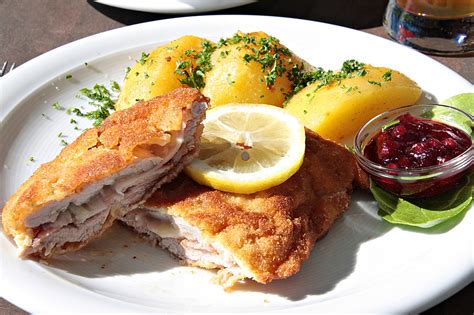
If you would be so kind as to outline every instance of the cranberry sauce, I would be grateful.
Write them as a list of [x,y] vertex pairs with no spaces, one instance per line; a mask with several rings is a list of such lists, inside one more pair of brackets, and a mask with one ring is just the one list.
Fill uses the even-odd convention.
[[[440,165],[454,158],[469,149],[472,142],[470,137],[459,129],[437,121],[417,118],[409,114],[405,114],[398,117],[391,126],[388,126],[376,134],[368,143],[364,150],[364,156],[374,162],[392,169],[412,169]],[[414,197],[427,197],[447,190],[457,183],[464,174],[457,174],[449,177],[417,182],[410,184],[403,184],[395,180],[379,177],[375,180],[384,188],[400,195],[410,195]],[[398,171],[394,170],[391,174],[396,175]]]
[[465,133],[458,129],[443,123],[430,120],[419,119],[409,114],[404,114],[396,119],[400,122],[382,130],[370,140],[364,151],[364,155],[373,162],[392,168],[397,168],[408,169],[439,165],[459,155],[468,149],[471,145],[471,139]]

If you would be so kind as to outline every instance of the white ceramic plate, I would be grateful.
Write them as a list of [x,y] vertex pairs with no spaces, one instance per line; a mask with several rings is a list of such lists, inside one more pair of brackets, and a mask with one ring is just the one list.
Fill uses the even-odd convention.
[[[388,225],[376,215],[376,204],[368,194],[356,192],[349,210],[334,226],[326,237],[317,243],[311,257],[294,277],[264,285],[249,282],[228,293],[210,282],[213,272],[180,266],[165,253],[150,246],[125,229],[118,226],[85,249],[54,262],[47,266],[28,260],[22,261],[15,258],[15,248],[5,235],[0,234],[1,270],[0,291],[3,297],[29,312],[102,311],[256,311],[381,312],[418,312],[436,304],[472,281],[473,260],[472,241],[473,211],[468,211],[460,223],[448,229],[428,232]],[[193,34],[214,40],[231,35],[237,30],[248,31],[263,30],[275,36],[302,57],[317,66],[337,69],[345,59],[353,58],[376,65],[387,66],[401,71],[418,82],[423,89],[440,99],[472,90],[471,84],[452,71],[428,57],[389,41],[365,33],[321,23],[283,18],[252,16],[204,16],[165,20],[126,27],[82,39],[49,52],[22,65],[0,80],[0,198],[3,202],[42,163],[52,159],[60,150],[58,133],[63,131],[68,142],[78,135],[69,123],[70,116],[50,107],[56,101],[65,107],[86,104],[75,97],[81,87],[90,87],[95,83],[108,83],[110,79],[121,82],[126,68],[145,51],[185,34]],[[28,160],[31,155],[38,161],[33,163]],[[67,74],[72,74],[72,79],[65,80]],[[88,122],[80,121],[82,127]]]
[[156,13],[173,14],[199,13],[226,9],[244,5],[258,1],[256,0],[177,0],[95,0],[95,2],[124,9],[139,11]]

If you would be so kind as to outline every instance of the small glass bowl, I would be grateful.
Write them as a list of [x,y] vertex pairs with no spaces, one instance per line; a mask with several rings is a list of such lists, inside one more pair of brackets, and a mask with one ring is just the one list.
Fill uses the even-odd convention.
[[[381,188],[403,197],[421,198],[430,197],[445,192],[453,188],[474,170],[473,165],[473,155],[474,149],[471,136],[465,132],[466,125],[472,129],[473,123],[473,116],[461,110],[449,106],[432,104],[434,105],[415,105],[407,106],[388,111],[378,115],[370,120],[360,129],[355,138],[354,146],[356,158],[359,164]],[[433,116],[433,112],[437,112],[434,120],[457,128],[464,131],[471,139],[471,146],[461,154],[443,164],[432,166],[408,169],[394,168],[389,168],[374,162],[364,156],[364,149],[369,142],[381,129],[385,125],[401,115],[408,113],[419,119],[429,119]],[[464,125],[464,129],[459,127]]]

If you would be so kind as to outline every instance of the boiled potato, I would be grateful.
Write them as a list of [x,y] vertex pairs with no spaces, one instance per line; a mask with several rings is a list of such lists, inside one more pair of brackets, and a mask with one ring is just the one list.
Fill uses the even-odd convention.
[[355,136],[358,130],[369,120],[378,114],[393,108],[414,104],[419,98],[422,92],[416,83],[401,73],[391,69],[366,65],[365,68],[366,74],[362,76],[356,74],[339,82],[336,81],[329,85],[317,89],[321,82],[317,81],[302,89],[290,99],[285,109],[300,119],[305,126],[324,137],[340,143],[346,142]]
[[202,93],[211,99],[211,107],[232,103],[261,103],[281,106],[285,99],[285,94],[291,92],[292,82],[288,79],[287,74],[295,63],[299,65],[301,61],[274,38],[262,32],[247,33],[237,33],[214,51],[211,57],[212,69],[206,73],[205,86]]
[[197,60],[193,55],[202,50],[202,44],[208,40],[193,36],[183,36],[165,45],[158,47],[151,52],[148,57],[144,55],[130,70],[126,76],[124,84],[118,100],[115,106],[118,111],[129,107],[142,99],[147,100],[159,95],[166,93],[184,85],[178,80],[185,77],[185,75],[176,73],[177,62],[189,62],[194,68]]

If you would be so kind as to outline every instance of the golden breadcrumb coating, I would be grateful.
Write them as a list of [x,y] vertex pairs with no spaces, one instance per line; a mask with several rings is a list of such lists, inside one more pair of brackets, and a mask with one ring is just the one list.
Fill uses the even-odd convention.
[[6,233],[13,236],[31,239],[32,230],[24,226],[24,219],[50,203],[59,201],[79,193],[88,185],[112,175],[138,161],[140,157],[134,154],[137,149],[144,148],[156,156],[165,155],[164,149],[171,140],[172,133],[180,131],[193,103],[208,101],[197,90],[188,88],[181,88],[148,101],[141,102],[128,109],[111,114],[99,127],[86,130],[73,142],[64,148],[55,159],[40,166],[31,177],[26,180],[9,199],[3,209],[2,220],[3,226]]
[[[346,149],[307,130],[306,135],[306,149],[304,161],[299,171],[284,183],[264,191],[248,195],[242,195],[223,192],[199,185],[183,174],[155,193],[145,204],[144,208],[167,208],[167,214],[181,217],[188,223],[200,230],[202,237],[210,243],[217,242],[234,256],[246,272],[250,272],[255,280],[261,283],[267,283],[275,279],[286,278],[298,272],[303,261],[308,258],[316,240],[325,235],[338,217],[348,208],[354,181],[358,180],[357,166],[353,155]],[[228,282],[231,274],[220,274],[222,283]],[[235,275],[230,285],[243,276]]]

